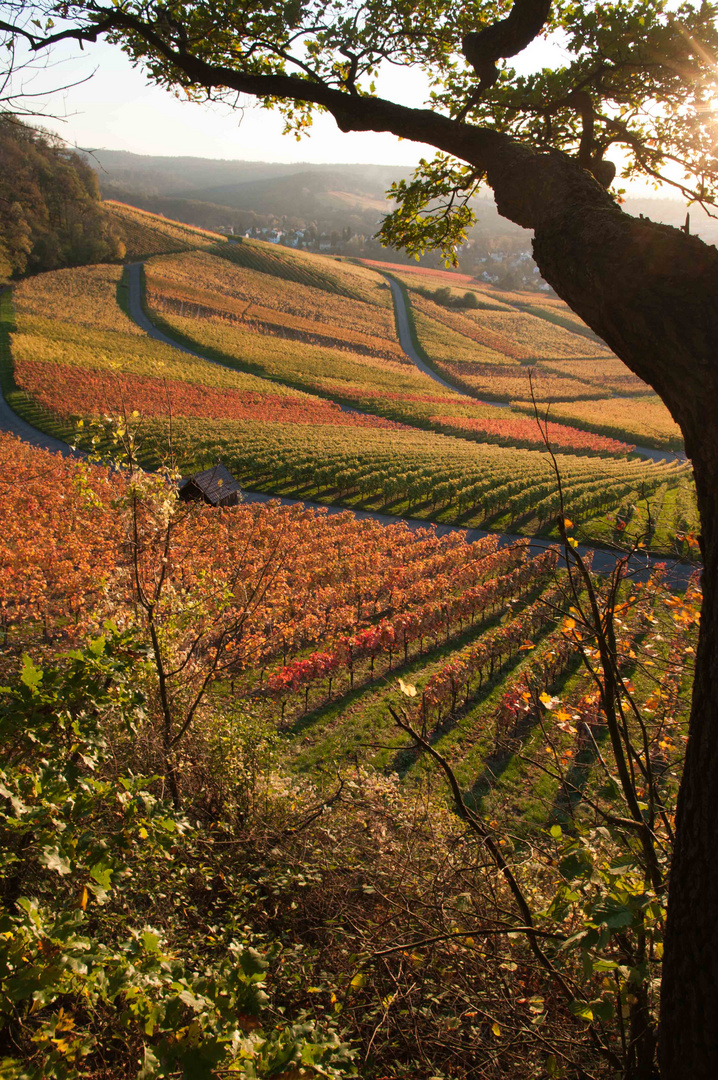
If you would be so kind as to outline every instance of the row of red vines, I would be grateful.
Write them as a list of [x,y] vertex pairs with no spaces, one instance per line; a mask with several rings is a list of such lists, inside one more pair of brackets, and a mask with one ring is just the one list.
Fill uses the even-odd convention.
[[524,561],[510,571],[441,601],[431,601],[411,611],[402,612],[354,634],[339,637],[331,650],[320,652],[293,661],[269,675],[265,692],[274,697],[281,698],[290,693],[305,690],[313,683],[330,677],[342,667],[349,672],[350,686],[354,686],[354,669],[357,661],[369,658],[372,672],[377,655],[388,654],[390,668],[393,654],[402,648],[407,660],[409,643],[419,640],[421,644],[425,636],[442,632],[449,638],[452,625],[467,618],[473,619],[478,615],[486,616],[511,600],[518,599],[539,585],[555,568],[558,553],[550,549],[531,560]]

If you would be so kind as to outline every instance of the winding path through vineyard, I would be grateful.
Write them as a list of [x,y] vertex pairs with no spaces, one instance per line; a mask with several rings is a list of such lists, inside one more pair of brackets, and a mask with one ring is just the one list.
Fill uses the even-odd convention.
[[450,383],[437,374],[419,355],[415,347],[412,334],[410,316],[403,292],[397,281],[390,274],[384,274],[391,290],[394,305],[399,343],[405,354],[409,357],[419,370],[446,389],[466,397],[471,397],[463,389]]
[[[145,312],[142,301],[142,262],[128,264],[128,305],[130,318],[150,337],[184,353],[221,367],[221,363],[187,347],[165,334],[155,326]],[[33,427],[14,412],[0,392],[0,430],[12,433],[31,445],[67,456],[75,453],[68,444]],[[414,347],[410,327],[410,319],[403,294],[394,281],[387,275],[394,299],[400,345],[410,359],[428,376],[448,389],[465,394],[434,373],[418,355]],[[470,542],[489,535],[485,530],[436,523],[429,520],[408,518],[371,511],[350,509],[356,518],[373,520],[386,525],[403,521],[411,529],[435,528],[438,535],[460,531]],[[302,505],[308,508],[334,513],[346,512],[348,508],[317,503],[311,501],[256,492],[245,492],[247,502],[269,502],[275,500],[284,505]],[[579,545],[579,551],[585,555],[593,553],[593,568],[600,572],[608,572],[614,567],[616,557],[611,551],[588,545]],[[666,560],[644,554],[635,566],[635,573],[641,578],[645,577],[653,564]],[[670,574],[677,585],[687,582],[692,569],[688,564],[675,563]],[[499,535],[501,547],[526,537],[504,533]],[[645,449],[646,455],[656,460],[663,458],[674,459],[680,456]],[[543,549],[552,546],[552,541],[539,537],[531,538],[532,547]]]
[[[395,309],[398,336],[400,345],[404,352],[421,371],[444,388],[468,398],[473,399],[464,389],[443,379],[420,357],[415,347],[411,326],[411,321],[405,295],[397,281],[389,274],[384,274],[390,286]],[[636,445],[635,452],[649,460],[685,463],[688,459],[684,453],[654,449]],[[492,406],[510,409],[510,402],[492,401]],[[613,397],[620,398],[624,396],[616,393]]]

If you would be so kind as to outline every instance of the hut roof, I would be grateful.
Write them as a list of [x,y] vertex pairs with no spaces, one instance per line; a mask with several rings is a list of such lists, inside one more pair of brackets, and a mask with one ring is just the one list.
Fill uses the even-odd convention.
[[213,467],[183,479],[180,483],[180,492],[190,485],[194,485],[208,502],[216,506],[226,501],[230,496],[235,495],[241,498],[241,487],[226,467],[219,463]]

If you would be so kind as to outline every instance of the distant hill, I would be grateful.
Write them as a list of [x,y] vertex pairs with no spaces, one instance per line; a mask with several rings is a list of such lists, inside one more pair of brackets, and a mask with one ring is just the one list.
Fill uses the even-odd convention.
[[315,165],[307,163],[290,164],[215,160],[186,157],[150,157],[119,151],[101,151],[86,155],[88,162],[95,168],[103,197],[131,203],[145,209],[205,227],[231,226],[240,232],[253,226],[263,227],[283,220],[285,227],[301,228],[311,224],[323,231],[348,228],[356,232],[375,232],[377,220],[387,207],[386,192],[392,183],[408,174],[408,169],[394,166],[368,165]]
[[196,190],[188,193],[188,198],[266,214],[287,214],[293,217],[313,219],[324,215],[332,208],[342,213],[351,208],[361,211],[369,210],[373,215],[387,211],[386,191],[391,183],[407,175],[404,169],[387,169],[384,176],[376,177],[358,168],[326,167],[320,170],[310,170]]
[[[409,175],[411,170],[393,165],[281,163],[161,156],[138,155],[126,151],[100,150],[85,154],[85,159],[95,169],[102,195],[205,228],[231,226],[237,231],[269,225],[284,218],[291,228],[312,224],[327,231],[347,227],[370,234],[375,230],[377,217],[387,208],[386,193],[392,183]],[[627,212],[678,227],[684,225],[686,209],[683,199],[632,197],[625,202]],[[475,232],[492,236],[521,236],[525,232],[498,216],[491,197],[483,196],[474,201],[479,219]],[[691,208],[691,231],[711,243],[718,243],[718,223],[707,217],[700,208]]]

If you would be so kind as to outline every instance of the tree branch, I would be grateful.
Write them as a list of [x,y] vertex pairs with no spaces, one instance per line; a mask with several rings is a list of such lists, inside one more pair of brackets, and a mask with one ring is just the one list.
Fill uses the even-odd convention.
[[464,55],[479,76],[479,84],[476,93],[480,96],[498,80],[497,61],[517,54],[525,49],[539,34],[547,21],[552,0],[515,0],[507,18],[498,21],[478,31],[466,34],[462,41]]

